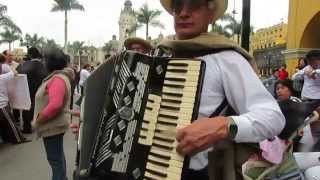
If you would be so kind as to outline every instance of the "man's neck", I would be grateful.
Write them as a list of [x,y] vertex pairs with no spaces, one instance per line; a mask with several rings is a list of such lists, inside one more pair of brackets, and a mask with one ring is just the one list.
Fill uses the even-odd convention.
[[184,40],[193,39],[201,35],[202,34],[206,33],[208,32],[204,32],[202,33],[191,35],[184,35],[180,36],[177,34],[176,36],[177,40]]

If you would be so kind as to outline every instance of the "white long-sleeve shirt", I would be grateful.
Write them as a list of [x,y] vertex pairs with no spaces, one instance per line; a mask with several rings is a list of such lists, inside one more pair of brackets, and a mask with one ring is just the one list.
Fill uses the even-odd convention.
[[[230,104],[239,116],[232,116],[238,127],[238,132],[236,136],[235,141],[239,143],[243,142],[254,143],[259,142],[268,138],[272,138],[280,133],[284,127],[285,123],[285,119],[277,103],[271,95],[265,88],[247,61],[241,55],[234,51],[224,51],[219,53],[198,57],[206,62],[206,67],[205,76],[201,98],[198,120],[204,117],[209,117],[218,107],[226,97]],[[204,168],[208,163],[207,154],[209,150],[199,153],[191,158],[190,168],[197,170]]]
[[2,74],[0,74],[0,108],[3,108],[7,106],[9,101],[8,94],[8,82],[14,78],[14,74],[9,65],[5,64],[0,64],[2,67]]
[[80,72],[80,78],[79,85],[82,86],[83,86],[84,83],[90,75],[90,72],[88,70],[84,69],[83,68]]
[[303,69],[299,71],[295,74],[293,75],[293,79],[304,79],[304,83],[303,88],[301,93],[301,97],[303,98],[312,99],[320,99],[320,69],[316,69],[315,71],[316,75],[316,79],[309,78],[309,76],[305,75],[305,71],[310,68],[310,64]]

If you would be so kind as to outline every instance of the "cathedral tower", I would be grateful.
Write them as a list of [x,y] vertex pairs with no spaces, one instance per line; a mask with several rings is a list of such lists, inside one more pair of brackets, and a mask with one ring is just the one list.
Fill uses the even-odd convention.
[[136,35],[136,30],[133,28],[135,27],[137,23],[137,19],[135,15],[135,13],[132,7],[132,3],[131,0],[126,0],[124,4],[124,8],[121,12],[119,22],[119,38],[120,44],[119,48],[122,49],[124,41],[129,37],[135,37]]

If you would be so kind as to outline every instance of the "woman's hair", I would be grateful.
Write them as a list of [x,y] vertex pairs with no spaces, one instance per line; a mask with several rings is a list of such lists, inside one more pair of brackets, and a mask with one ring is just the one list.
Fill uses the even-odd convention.
[[320,60],[320,50],[312,50],[308,52],[306,56],[306,60],[309,61]]
[[0,54],[0,64],[1,64],[5,63],[6,59],[4,55],[2,54]]
[[91,65],[89,64],[85,64],[83,67],[83,69],[88,69],[86,68],[91,67]]
[[292,96],[296,96],[296,92],[293,87],[293,81],[289,79],[284,79],[286,80],[278,80],[275,84],[274,89],[274,93],[276,97],[277,98],[278,98],[277,96],[276,89],[277,91],[277,86],[280,84],[288,88],[291,93]]
[[46,66],[48,70],[50,73],[56,70],[61,70],[67,66],[67,63],[66,56],[61,50],[57,49],[50,49],[45,56],[46,64]]
[[42,57],[41,53],[39,51],[36,47],[32,47],[28,49],[27,56],[32,59],[37,59],[35,58],[40,59],[42,58]]

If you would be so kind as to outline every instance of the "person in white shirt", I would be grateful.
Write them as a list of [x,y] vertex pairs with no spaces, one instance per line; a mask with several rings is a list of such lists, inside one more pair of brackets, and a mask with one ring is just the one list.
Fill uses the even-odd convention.
[[[302,92],[301,94],[302,100],[312,102],[316,108],[317,107],[320,106],[320,50],[311,50],[311,51],[307,53],[306,57],[307,63],[308,65],[304,68],[293,75],[293,79],[303,79],[304,81]],[[316,143],[319,143],[320,137],[320,123],[314,123],[311,125],[311,129],[313,137],[314,138]]]
[[[207,33],[208,26],[223,15],[227,7],[227,1],[225,0],[160,0],[164,8],[173,16],[176,35],[173,41],[168,40],[168,49],[171,48],[173,56],[180,53],[189,53],[193,50],[199,49],[201,47],[194,44],[198,44],[208,48],[204,48],[208,53],[204,55],[194,55],[188,56],[205,61],[206,65],[205,75],[201,97],[199,113],[198,119],[190,125],[178,130],[176,138],[178,142],[177,148],[177,152],[183,155],[192,155],[189,167],[191,169],[190,174],[183,178],[185,180],[202,179],[200,180],[208,179],[205,174],[205,169],[208,165],[208,151],[218,143],[228,139],[238,143],[257,143],[264,140],[278,135],[282,130],[285,124],[285,119],[276,101],[267,91],[248,62],[240,52],[235,50],[240,48],[220,48],[224,44],[220,42],[230,42],[222,37],[213,34]],[[223,116],[210,117],[226,99],[237,115],[227,117]],[[183,44],[191,44],[195,42],[192,47],[181,48]],[[208,43],[210,39],[216,39],[217,43]],[[160,43],[160,47],[167,45],[164,43]]]
[[308,65],[304,68],[293,75],[293,79],[304,79],[304,83],[302,91],[301,96],[303,100],[320,100],[320,50],[311,50],[306,56],[307,61]]
[[5,55],[6,61],[5,63],[9,65],[11,69],[14,73],[18,73],[17,72],[16,70],[19,65],[19,63],[15,62],[13,59],[13,55],[7,50],[3,51],[3,53],[4,57]]
[[14,78],[14,74],[9,65],[5,64],[4,63],[4,56],[0,54],[0,107],[0,135],[3,139],[4,141],[12,143],[17,144],[25,142],[29,142],[23,136],[19,130],[14,123],[15,121],[14,117],[9,106],[9,104],[8,89],[7,89],[9,81],[13,79]]
[[83,95],[83,92],[84,84],[87,79],[90,75],[91,66],[88,64],[86,64],[80,72],[80,79],[79,83],[81,90],[81,95]]

